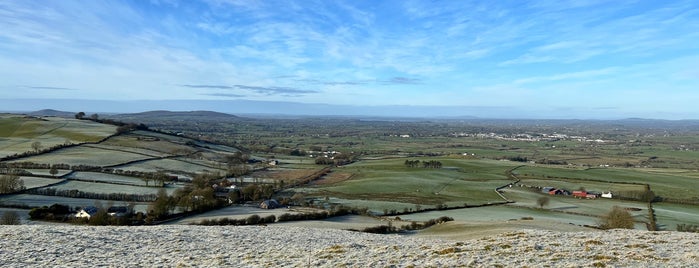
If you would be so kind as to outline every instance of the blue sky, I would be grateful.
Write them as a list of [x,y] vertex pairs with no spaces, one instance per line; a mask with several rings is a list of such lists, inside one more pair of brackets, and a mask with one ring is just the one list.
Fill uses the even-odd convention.
[[[0,1],[0,98],[6,102],[45,98],[47,109],[55,99],[131,101],[164,100],[240,100],[307,103],[353,106],[398,106],[463,108],[464,116],[476,110],[500,112],[491,116],[502,116],[510,111],[518,117],[556,118],[613,118],[636,117],[676,119],[699,118],[699,1],[576,1],[572,0],[538,1],[256,1],[238,0],[168,1],[29,1]],[[488,112],[476,116],[489,117]]]

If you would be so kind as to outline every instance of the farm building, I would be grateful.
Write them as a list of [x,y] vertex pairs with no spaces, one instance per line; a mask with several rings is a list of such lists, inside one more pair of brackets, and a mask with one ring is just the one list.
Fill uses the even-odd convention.
[[600,195],[599,193],[583,191],[573,191],[572,195],[577,198],[594,199],[598,198]]
[[84,218],[89,220],[92,216],[96,214],[99,210],[98,208],[91,206],[84,208],[77,212],[75,215],[76,218]]
[[586,198],[587,196],[587,192],[585,191],[573,191],[572,194],[574,197],[579,198]]
[[259,207],[263,209],[274,209],[280,207],[280,205],[277,200],[273,199],[268,199],[270,200],[266,200],[260,203]]
[[119,217],[123,217],[128,215],[129,209],[125,206],[113,206],[108,208],[107,212],[110,216]]
[[551,195],[570,195],[570,192],[564,189],[551,189],[548,193]]

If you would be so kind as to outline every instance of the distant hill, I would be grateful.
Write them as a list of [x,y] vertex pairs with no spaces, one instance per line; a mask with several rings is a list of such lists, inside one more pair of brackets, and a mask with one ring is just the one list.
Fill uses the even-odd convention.
[[36,116],[49,116],[65,118],[74,118],[74,117],[76,113],[74,112],[61,111],[50,109],[45,109],[41,110],[28,113],[27,114],[27,115]]
[[122,114],[112,115],[108,118],[124,121],[149,122],[154,121],[188,121],[192,120],[209,122],[214,121],[220,122],[223,121],[238,121],[243,118],[234,115],[211,111],[172,111],[158,110],[156,111],[150,111],[138,113]]

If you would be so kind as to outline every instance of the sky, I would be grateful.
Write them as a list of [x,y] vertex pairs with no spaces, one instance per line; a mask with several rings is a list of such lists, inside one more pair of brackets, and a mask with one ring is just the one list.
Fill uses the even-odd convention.
[[[699,1],[604,0],[484,1],[414,1],[210,0],[54,1],[10,0],[0,2],[0,104],[8,110],[63,107],[60,103],[80,101],[89,109],[100,109],[99,102],[119,103],[106,112],[151,110],[153,103],[172,103],[162,107],[245,112],[233,107],[237,103],[254,103],[258,110],[279,113],[304,113],[304,105],[321,109],[320,114],[361,113],[363,106],[376,115],[394,115],[411,110],[417,115],[528,118],[620,118],[699,119]],[[293,103],[296,110],[285,110],[280,103]],[[186,107],[187,101],[199,104]]]

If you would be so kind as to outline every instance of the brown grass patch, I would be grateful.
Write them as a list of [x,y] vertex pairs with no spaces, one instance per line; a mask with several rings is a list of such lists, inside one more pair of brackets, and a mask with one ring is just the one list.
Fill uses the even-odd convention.
[[332,172],[328,174],[327,174],[316,180],[311,183],[313,185],[328,185],[348,180],[354,175],[350,173]]

